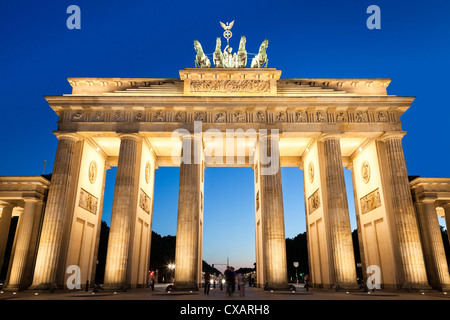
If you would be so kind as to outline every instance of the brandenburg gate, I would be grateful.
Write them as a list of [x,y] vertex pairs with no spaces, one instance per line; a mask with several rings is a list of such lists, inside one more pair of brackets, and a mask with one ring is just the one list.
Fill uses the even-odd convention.
[[[435,193],[418,196],[419,203],[413,202],[403,150],[401,116],[415,99],[386,94],[390,79],[327,79],[281,78],[282,71],[257,65],[250,68],[234,66],[210,68],[197,57],[200,68],[189,68],[179,71],[179,78],[68,78],[73,93],[60,96],[46,96],[49,105],[59,117],[57,130],[58,146],[37,248],[28,279],[24,279],[23,264],[11,269],[7,286],[34,289],[64,288],[68,275],[67,268],[73,264],[80,267],[82,285],[95,278],[106,171],[117,165],[104,283],[104,288],[114,290],[146,286],[150,253],[155,169],[162,166],[180,166],[174,290],[197,290],[201,282],[204,186],[204,169],[208,166],[250,166],[254,171],[255,230],[257,277],[258,284],[272,290],[288,288],[281,174],[280,167],[297,167],[304,172],[304,194],[311,282],[316,287],[349,289],[358,287],[343,168],[349,168],[352,173],[359,242],[364,272],[372,264],[380,267],[382,288],[411,289],[449,289],[450,280],[442,242],[437,241],[437,207],[449,209],[450,197],[439,198]],[[31,217],[35,206],[25,202],[24,213]],[[31,250],[25,241],[20,250]],[[420,191],[424,181],[413,186]],[[27,224],[25,215],[19,224]],[[4,207],[1,219],[9,209]]]

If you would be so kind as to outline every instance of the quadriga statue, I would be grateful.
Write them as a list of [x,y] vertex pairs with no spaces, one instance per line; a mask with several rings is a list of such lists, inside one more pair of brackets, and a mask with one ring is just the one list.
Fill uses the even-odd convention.
[[260,68],[264,66],[264,64],[267,68],[268,60],[266,52],[268,45],[268,41],[266,38],[262,43],[259,50],[258,54],[253,58],[251,64],[251,68]]
[[221,40],[219,36],[216,41],[216,47],[213,56],[214,66],[217,68],[224,68],[224,59],[223,54],[221,50]]
[[194,49],[195,49],[197,53],[195,61],[195,66],[201,68],[210,68],[211,66],[210,60],[209,59],[205,54],[199,41],[195,40],[194,41]]

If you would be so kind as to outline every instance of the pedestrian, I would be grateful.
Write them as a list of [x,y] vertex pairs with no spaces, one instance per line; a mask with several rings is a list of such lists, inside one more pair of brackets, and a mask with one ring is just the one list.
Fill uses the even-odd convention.
[[227,266],[227,268],[224,274],[226,282],[226,287],[228,296],[232,296],[230,295],[235,291],[232,289],[234,285],[234,275],[231,269],[231,267]]
[[204,275],[205,284],[204,285],[204,294],[205,294],[209,295],[210,287],[210,281],[211,277],[209,272],[207,270]]
[[222,291],[223,289],[223,285],[222,281],[223,277],[222,274],[219,274],[218,278],[220,290]]
[[251,281],[251,286],[254,287],[255,285],[255,276],[254,272],[252,272],[250,277]]
[[235,289],[236,285],[236,275],[234,267],[231,267],[231,277],[232,275],[231,285],[232,293],[234,293],[236,288]]
[[155,280],[154,276],[151,276],[150,285],[153,292],[154,290]]
[[307,273],[304,278],[306,291],[309,291],[309,280],[310,282],[309,276]]
[[245,296],[245,285],[247,281],[247,279],[243,273],[241,271],[237,276],[239,288],[239,296]]

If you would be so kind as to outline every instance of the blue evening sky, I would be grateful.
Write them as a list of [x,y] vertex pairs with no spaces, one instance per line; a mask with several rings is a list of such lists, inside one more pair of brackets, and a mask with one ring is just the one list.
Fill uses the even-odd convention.
[[[269,38],[269,66],[282,70],[282,78],[321,77],[337,78],[354,77],[369,78],[384,77],[394,79],[388,89],[388,94],[418,97],[402,118],[404,130],[408,132],[403,141],[409,174],[425,176],[450,176],[448,79],[450,68],[450,25],[448,17],[450,1],[382,1],[378,0],[256,1],[84,1],[23,1],[0,1],[0,68],[1,122],[0,176],[40,175],[47,159],[46,173],[51,173],[57,142],[52,132],[56,129],[57,117],[44,99],[43,95],[60,95],[72,92],[66,77],[177,77],[180,69],[194,66],[193,39],[199,40],[207,53],[213,52],[216,37],[222,36],[223,30],[218,23],[235,21],[231,43],[236,51],[241,34],[247,37],[247,52],[256,52],[264,39]],[[252,266],[255,258],[254,236],[253,171],[249,168],[207,168],[205,173],[204,258],[208,263],[225,263],[227,256],[235,267]],[[176,226],[179,168],[160,168],[156,172],[153,230],[163,235],[175,235]],[[297,168],[282,168],[286,237],[292,237],[305,230],[302,171]],[[370,30],[366,27],[367,9],[371,4],[381,7],[381,30]],[[81,30],[69,30],[66,26],[68,5],[78,5],[81,9]],[[108,173],[103,219],[109,223],[115,172],[112,168]],[[346,174],[352,229],[356,228],[350,173]]]

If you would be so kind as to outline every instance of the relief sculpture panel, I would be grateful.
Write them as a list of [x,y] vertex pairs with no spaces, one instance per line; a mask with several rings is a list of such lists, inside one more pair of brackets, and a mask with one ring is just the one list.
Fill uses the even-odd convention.
[[378,188],[360,199],[361,208],[362,214],[365,214],[381,206],[381,200],[379,190]]

